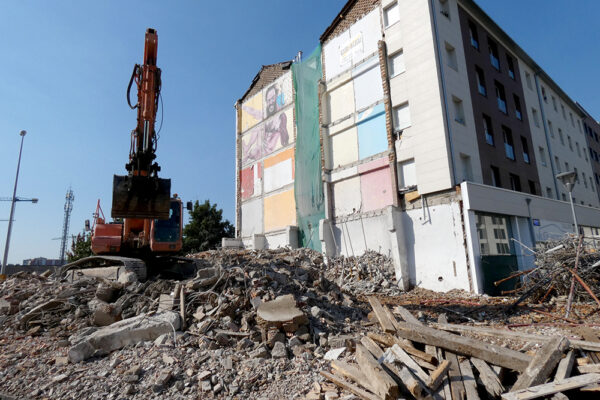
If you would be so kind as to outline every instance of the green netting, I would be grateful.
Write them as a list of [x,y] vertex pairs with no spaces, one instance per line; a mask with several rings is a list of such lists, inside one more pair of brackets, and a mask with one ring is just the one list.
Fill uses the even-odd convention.
[[295,92],[295,105],[297,128],[294,187],[300,245],[321,251],[321,244],[319,238],[319,221],[325,218],[325,210],[323,188],[321,173],[321,156],[319,132],[319,115],[318,82],[322,78],[321,57],[321,46],[319,45],[304,61],[292,64],[292,73]]

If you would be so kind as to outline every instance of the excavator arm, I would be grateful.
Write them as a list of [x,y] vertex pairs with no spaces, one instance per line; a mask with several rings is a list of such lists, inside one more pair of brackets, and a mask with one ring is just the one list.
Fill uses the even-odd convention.
[[[161,70],[157,66],[157,48],[158,36],[154,29],[149,28],[146,32],[143,64],[134,66],[127,92],[127,100],[131,108],[137,109],[137,126],[131,133],[131,140],[129,161],[126,165],[127,175],[121,176],[115,175],[113,181],[113,198],[111,216],[117,218],[168,219],[170,211],[170,179],[164,179],[157,177],[161,167],[155,162],[157,136],[155,130],[156,115],[159,103],[161,86]],[[130,99],[130,92],[134,81],[137,87],[138,102],[132,106]]]

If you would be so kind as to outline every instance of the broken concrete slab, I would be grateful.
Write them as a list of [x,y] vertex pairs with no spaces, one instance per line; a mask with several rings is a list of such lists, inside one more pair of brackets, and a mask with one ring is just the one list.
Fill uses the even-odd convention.
[[290,294],[276,297],[274,300],[265,302],[259,305],[257,309],[257,320],[264,325],[280,328],[286,325],[304,325],[308,323],[308,319],[305,313],[297,307],[296,302],[293,295]]
[[179,329],[181,321],[178,313],[164,311],[151,316],[145,314],[123,320],[98,330],[85,337],[77,344],[70,349],[68,353],[69,360],[74,363],[82,361],[94,355],[104,355],[121,348],[127,345],[137,343],[141,341],[148,341],[156,339],[160,335]]

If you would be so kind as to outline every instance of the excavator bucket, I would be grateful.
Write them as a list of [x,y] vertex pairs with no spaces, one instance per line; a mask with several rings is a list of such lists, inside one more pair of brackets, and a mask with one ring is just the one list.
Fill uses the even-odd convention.
[[163,179],[155,177],[139,176],[122,176],[114,175],[113,186],[113,197],[111,215],[114,218],[166,219],[169,219],[170,209],[170,188],[171,184],[170,179]]

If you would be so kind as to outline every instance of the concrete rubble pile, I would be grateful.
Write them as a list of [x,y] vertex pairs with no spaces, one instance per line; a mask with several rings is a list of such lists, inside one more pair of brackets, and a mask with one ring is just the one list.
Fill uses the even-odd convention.
[[376,293],[390,295],[397,295],[401,293],[396,281],[394,264],[392,259],[386,256],[373,251],[367,251],[363,255],[347,257],[342,256],[334,258],[329,261],[326,273],[327,278],[337,283],[345,293],[350,293],[355,295]]

